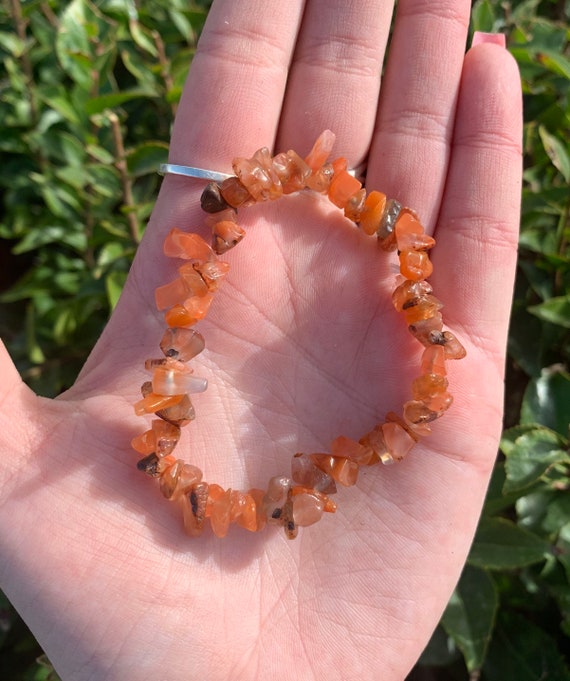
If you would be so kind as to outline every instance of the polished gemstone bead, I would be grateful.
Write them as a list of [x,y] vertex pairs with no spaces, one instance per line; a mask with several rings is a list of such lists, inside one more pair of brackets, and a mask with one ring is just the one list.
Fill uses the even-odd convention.
[[167,456],[172,453],[180,438],[181,432],[180,428],[161,419],[156,419],[152,421],[151,426],[155,440],[155,449],[153,450],[157,455],[160,458]]
[[283,194],[290,194],[303,189],[307,184],[308,179],[311,175],[311,169],[299,155],[295,152],[291,150],[287,152],[278,154],[272,160],[273,167],[279,178],[283,189]]
[[306,158],[305,161],[313,173],[319,170],[326,162],[333,148],[336,137],[330,130],[326,130],[320,134]]
[[214,533],[217,537],[221,538],[225,537],[228,531],[230,523],[231,495],[231,489],[225,490],[217,484],[210,484],[209,487],[206,509],[206,517],[209,517],[211,526]]
[[217,223],[221,221],[229,221],[237,223],[237,211],[233,208],[230,207],[218,213],[207,215],[205,220],[205,224],[211,229]]
[[389,452],[393,459],[400,461],[408,454],[413,447],[416,441],[407,431],[406,429],[399,424],[394,422],[387,422],[382,425],[382,432]]
[[445,363],[445,351],[444,346],[438,345],[431,345],[424,349],[421,360],[421,371],[425,374],[437,374],[444,377],[447,373]]
[[426,295],[415,299],[404,307],[405,320],[408,325],[416,323],[418,321],[430,318],[444,306],[434,295]]
[[168,395],[158,394],[151,392],[141,400],[134,404],[135,414],[140,415],[148,414],[156,412],[160,410],[169,408],[181,402],[184,394],[176,394]]
[[253,488],[249,489],[247,494],[252,497],[255,503],[256,523],[256,531],[261,531],[265,526],[267,522],[267,517],[265,511],[263,502],[265,495],[265,491],[260,489]]
[[428,278],[433,273],[433,266],[427,253],[423,251],[403,251],[399,252],[400,270],[401,274],[408,279],[416,281]]
[[402,207],[400,203],[394,199],[388,199],[386,202],[379,226],[376,233],[380,242],[380,246],[385,250],[391,251],[397,248],[394,233],[394,228]]
[[203,351],[205,346],[205,341],[202,335],[193,329],[179,328],[174,327],[166,329],[160,342],[160,348],[166,357],[183,362],[187,362]]
[[224,199],[231,207],[236,208],[245,207],[253,204],[255,201],[245,186],[241,183],[237,177],[230,177],[223,181],[220,187],[220,191]]
[[283,520],[282,516],[283,512],[283,508],[286,501],[291,483],[290,477],[282,476],[274,476],[269,481],[267,490],[263,498],[263,509],[268,523],[275,524],[282,524]]
[[183,516],[185,531],[191,536],[199,536],[203,530],[208,494],[209,485],[205,482],[199,482],[192,485],[189,492],[186,492],[182,497],[182,502]]
[[448,385],[448,381],[446,377],[438,374],[425,374],[413,380],[412,387],[412,393],[415,400],[423,401],[445,391]]
[[228,272],[230,267],[229,263],[220,261],[212,261],[201,264],[194,265],[196,270],[204,280],[210,292],[215,292]]
[[167,236],[164,242],[163,251],[166,256],[181,258],[186,260],[205,261],[216,258],[211,248],[203,238],[195,233],[188,233],[174,227]]
[[377,424],[371,431],[362,437],[359,441],[360,444],[365,447],[373,450],[376,456],[376,461],[371,461],[374,463],[379,460],[384,464],[393,463],[393,459],[386,444],[382,428],[383,424]]
[[407,425],[418,435],[425,436],[430,434],[431,429],[429,424],[438,418],[438,413],[428,409],[424,403],[416,400],[410,400],[403,405],[403,418]]
[[162,494],[168,499],[175,500],[191,489],[194,484],[200,482],[202,478],[202,471],[196,467],[181,460],[177,460],[173,465],[166,469],[160,478],[159,484]]
[[153,392],[159,395],[174,395],[181,396],[186,393],[197,393],[205,391],[208,383],[207,379],[196,377],[190,371],[185,372],[177,371],[164,367],[157,367],[154,371],[152,380]]
[[161,475],[160,464],[160,459],[156,454],[152,453],[147,456],[141,459],[137,463],[137,469],[145,473],[151,477],[158,477]]
[[298,528],[294,520],[293,513],[293,505],[292,500],[289,495],[282,509],[281,522],[282,522],[286,537],[289,539],[295,539],[298,533]]
[[378,191],[374,190],[370,192],[365,201],[364,207],[360,217],[360,227],[366,234],[370,236],[378,232],[386,204],[386,195]]
[[395,308],[399,313],[415,305],[417,300],[432,293],[433,289],[431,285],[426,281],[418,281],[406,280],[393,291],[392,300]]
[[195,410],[188,395],[184,394],[180,402],[173,406],[155,412],[158,417],[170,423],[179,427],[185,426],[196,417]]
[[337,206],[344,209],[349,199],[357,192],[361,189],[362,185],[356,178],[349,174],[345,169],[339,172],[335,172],[328,191],[328,196],[330,201]]
[[247,530],[252,531],[257,531],[257,519],[256,504],[254,498],[249,494],[232,489],[230,497],[230,523],[235,523]]
[[340,436],[331,442],[331,454],[335,457],[341,457],[349,459],[360,465],[372,465],[378,462],[379,458],[377,454],[371,446],[366,446],[345,436]]
[[356,223],[358,223],[364,209],[366,197],[366,190],[362,188],[350,197],[347,201],[344,207],[344,213],[346,218]]
[[444,392],[438,393],[421,401],[431,410],[436,412],[440,415],[448,409],[451,405],[453,401],[453,396],[449,392],[445,391]]
[[308,178],[307,183],[307,187],[312,190],[319,193],[324,193],[328,192],[334,173],[334,170],[332,164],[325,164]]
[[398,250],[400,251],[415,250],[419,251],[428,250],[435,245],[435,239],[427,235],[422,225],[417,218],[417,216],[408,209],[402,209],[396,222],[394,231]]
[[351,486],[355,484],[357,480],[359,467],[357,463],[348,459],[341,457],[335,457],[328,454],[314,453],[309,455],[316,465],[331,476],[337,482],[345,486]]
[[232,165],[235,173],[239,180],[256,202],[279,198],[282,194],[282,187],[276,174],[272,169],[266,167],[266,157],[271,164],[271,159],[267,148],[263,148],[258,150],[252,159],[248,159],[239,157],[233,160]]
[[202,210],[207,213],[214,214],[225,210],[229,205],[222,195],[220,185],[215,182],[210,182],[203,191],[200,200]]
[[199,321],[189,313],[182,304],[175,305],[164,314],[165,321],[169,327],[190,327]]
[[321,519],[324,509],[325,503],[321,495],[309,492],[292,495],[292,513],[295,526],[308,526],[317,522]]
[[466,350],[452,332],[448,331],[443,331],[443,345],[446,359],[463,359],[466,355]]
[[156,288],[155,293],[155,302],[158,310],[164,310],[177,304],[182,303],[189,294],[188,288],[183,279],[177,277],[177,279],[169,283]]
[[245,235],[245,231],[236,223],[231,221],[220,221],[215,224],[212,229],[212,238],[213,250],[219,255],[224,253],[237,245],[242,240]]
[[298,484],[323,492],[326,494],[332,494],[336,492],[336,484],[332,477],[324,471],[319,468],[310,457],[305,454],[297,453],[292,457],[291,468],[291,479]]
[[154,432],[151,430],[147,430],[142,434],[137,436],[131,440],[131,445],[134,450],[141,454],[146,455],[154,453],[155,449],[155,441]]
[[[279,176],[276,171],[273,163],[273,159],[267,147],[263,147],[255,152],[251,160],[253,164],[257,164],[256,172],[257,168],[262,169],[270,181],[267,195],[263,197],[263,200],[267,199],[272,200],[280,198],[283,194],[283,188]],[[242,181],[247,187],[247,182]],[[254,193],[250,190],[252,194]]]
[[209,293],[203,296],[192,296],[186,299],[182,304],[183,306],[193,318],[198,320],[205,317],[213,300],[213,294]]
[[418,321],[413,324],[408,326],[410,332],[423,346],[436,345],[444,345],[445,343],[442,329],[443,323],[441,313],[438,312],[428,319]]
[[438,418],[439,414],[427,408],[423,402],[415,400],[410,400],[404,404],[403,412],[404,420],[412,425],[428,424],[434,421]]
[[[198,296],[204,296],[211,292],[211,289],[208,283],[202,275],[200,269],[206,263],[203,261],[197,261],[199,262],[190,263],[183,265],[179,270],[180,279],[183,281],[186,287],[186,298],[191,295]],[[216,266],[217,263],[213,261],[207,261]]]

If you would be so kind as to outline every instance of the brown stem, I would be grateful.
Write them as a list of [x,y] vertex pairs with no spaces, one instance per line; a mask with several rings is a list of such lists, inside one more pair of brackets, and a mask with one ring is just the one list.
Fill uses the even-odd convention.
[[135,244],[140,243],[140,227],[135,212],[135,204],[132,189],[132,182],[130,177],[128,171],[122,133],[118,116],[113,111],[109,115],[109,119],[111,123],[116,153],[115,167],[119,170],[123,189],[124,204],[127,210],[127,219],[131,236]]
[[[168,58],[167,60],[164,43],[158,31],[153,31],[153,38],[157,49],[159,62],[161,69],[161,75],[165,84],[167,92],[172,91],[174,87],[174,83],[170,72]],[[173,117],[176,117],[177,107],[177,103],[172,101],[171,106]]]

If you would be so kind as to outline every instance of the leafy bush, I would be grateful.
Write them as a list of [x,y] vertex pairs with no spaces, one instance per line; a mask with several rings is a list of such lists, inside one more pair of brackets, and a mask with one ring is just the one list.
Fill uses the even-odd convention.
[[[0,8],[0,119],[2,123],[0,181],[0,332],[27,381],[42,395],[55,395],[72,383],[116,302],[157,192],[156,164],[166,159],[170,125],[209,2],[174,0],[71,0],[13,0]],[[440,624],[410,680],[431,679],[502,681],[540,679],[570,680],[570,518],[568,430],[570,419],[570,375],[567,370],[570,348],[570,139],[570,71],[567,2],[478,0],[473,6],[473,26],[479,30],[502,30],[520,66],[525,94],[525,173],[520,258],[509,342],[505,430],[482,518],[466,568]],[[0,679],[56,679],[39,648],[5,599],[0,595]]]

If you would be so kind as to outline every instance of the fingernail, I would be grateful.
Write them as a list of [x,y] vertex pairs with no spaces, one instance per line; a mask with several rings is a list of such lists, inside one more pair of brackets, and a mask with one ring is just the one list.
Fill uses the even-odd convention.
[[481,44],[495,44],[500,46],[506,49],[506,39],[504,34],[500,33],[488,33],[479,31],[475,31],[473,36],[472,43],[472,47]]

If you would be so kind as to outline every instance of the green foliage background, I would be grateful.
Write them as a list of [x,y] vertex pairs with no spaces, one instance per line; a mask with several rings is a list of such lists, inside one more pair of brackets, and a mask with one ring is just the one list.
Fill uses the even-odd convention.
[[[154,169],[166,158],[171,123],[209,2],[178,0],[5,0],[0,9],[0,332],[28,383],[40,394],[54,396],[71,384],[117,300],[160,184]],[[519,265],[509,341],[505,429],[481,523],[462,578],[432,639],[409,680],[469,681],[570,681],[570,501],[569,489],[570,355],[570,80],[569,35],[570,3],[566,0],[479,0],[473,4],[473,28],[504,32],[521,69],[525,100],[525,170]],[[58,679],[33,638],[5,598],[0,593],[0,678],[10,681]]]

